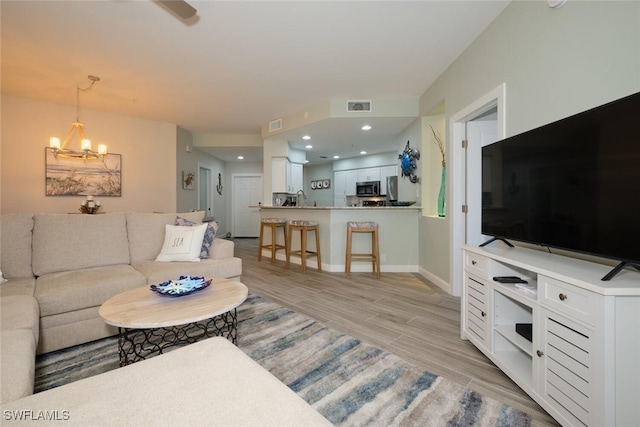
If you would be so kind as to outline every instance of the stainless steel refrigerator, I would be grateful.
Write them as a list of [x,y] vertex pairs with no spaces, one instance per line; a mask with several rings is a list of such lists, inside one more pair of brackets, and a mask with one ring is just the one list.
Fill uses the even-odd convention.
[[386,178],[386,201],[389,202],[397,201],[398,197],[398,176],[390,176]]

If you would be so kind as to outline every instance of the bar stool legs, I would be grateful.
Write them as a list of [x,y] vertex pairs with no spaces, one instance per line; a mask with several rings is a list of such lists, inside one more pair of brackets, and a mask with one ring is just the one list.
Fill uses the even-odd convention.
[[[347,227],[346,255],[345,264],[345,270],[347,278],[350,278],[352,261],[371,261],[373,272],[376,273],[376,277],[380,279],[380,264],[379,249],[378,228],[378,224],[374,222],[348,222]],[[352,233],[371,233],[371,253],[352,253]]]
[[[286,263],[286,267],[289,268],[290,260],[290,256],[292,255],[301,257],[302,272],[305,273],[306,269],[306,262],[307,256],[317,256],[318,271],[322,271],[321,264],[321,257],[319,231],[319,222],[314,221],[293,220],[289,222],[289,228],[287,245],[289,249],[287,253]],[[291,242],[292,236],[295,231],[300,231],[300,250],[291,250]],[[315,232],[315,237],[316,251],[309,251],[307,248],[307,238],[310,231]]]
[[[259,239],[258,261],[261,261],[262,257],[262,249],[271,249],[271,264],[274,264],[276,256],[276,251],[283,248],[288,255],[287,225],[286,219],[276,218],[266,218],[261,220],[261,225]],[[264,227],[271,228],[271,244],[263,244]],[[277,244],[277,229],[282,227],[284,234],[284,244]]]

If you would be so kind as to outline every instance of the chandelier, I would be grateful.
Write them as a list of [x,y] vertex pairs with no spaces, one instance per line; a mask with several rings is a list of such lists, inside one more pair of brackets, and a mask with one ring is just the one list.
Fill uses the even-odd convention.
[[[85,159],[102,159],[107,153],[107,148],[105,144],[100,144],[97,151],[92,150],[91,142],[86,136],[84,132],[84,126],[79,120],[79,100],[80,92],[90,90],[96,82],[100,81],[100,77],[89,75],[88,78],[91,82],[89,86],[85,88],[76,87],[76,120],[72,125],[61,145],[59,137],[51,137],[49,147],[55,157],[76,158]],[[70,141],[74,134],[77,133],[80,146],[80,150],[75,150],[66,148],[66,144]]]

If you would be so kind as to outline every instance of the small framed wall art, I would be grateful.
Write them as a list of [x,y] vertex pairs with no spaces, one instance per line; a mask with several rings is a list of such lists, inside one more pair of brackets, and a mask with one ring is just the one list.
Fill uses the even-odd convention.
[[195,175],[193,172],[187,171],[182,171],[182,183],[183,189],[190,190],[196,189],[195,188]]

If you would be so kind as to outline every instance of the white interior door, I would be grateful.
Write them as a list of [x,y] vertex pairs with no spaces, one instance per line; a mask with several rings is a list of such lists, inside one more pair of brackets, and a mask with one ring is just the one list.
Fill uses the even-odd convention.
[[232,219],[233,223],[234,237],[259,237],[260,213],[258,208],[249,206],[258,206],[258,202],[261,201],[263,186],[262,176],[252,175],[233,175],[233,212]]
[[483,184],[482,173],[482,147],[497,141],[498,127],[497,119],[492,119],[473,119],[467,122],[466,126],[468,146],[466,152],[467,156],[466,197],[467,210],[466,221],[466,244],[479,245],[483,241],[481,237],[482,203]]
[[[471,147],[472,153],[467,153],[460,142],[465,139],[469,140],[467,136],[467,124],[482,116],[491,109],[496,109],[496,140],[504,138],[505,132],[505,110],[506,84],[502,84],[457,113],[452,115],[449,122],[451,139],[453,143],[450,153],[452,162],[452,167],[448,176],[451,184],[451,191],[449,196],[451,217],[450,236],[451,240],[450,255],[451,260],[450,269],[451,287],[453,295],[459,296],[462,288],[462,270],[463,266],[461,248],[466,243],[473,244],[474,237],[480,239],[482,190],[481,185],[481,142],[482,136],[478,136],[478,141],[466,144]],[[469,215],[461,208],[467,204],[467,195],[474,193],[480,198],[476,208],[479,214]],[[476,190],[468,188],[468,181],[477,186]],[[493,138],[487,132],[486,140]],[[467,172],[471,164],[472,170]],[[472,241],[467,240],[473,235]],[[475,176],[475,183],[473,183],[473,176]]]
[[205,212],[205,218],[213,218],[213,208],[212,185],[212,170],[203,166],[199,166],[198,206],[200,210]]

